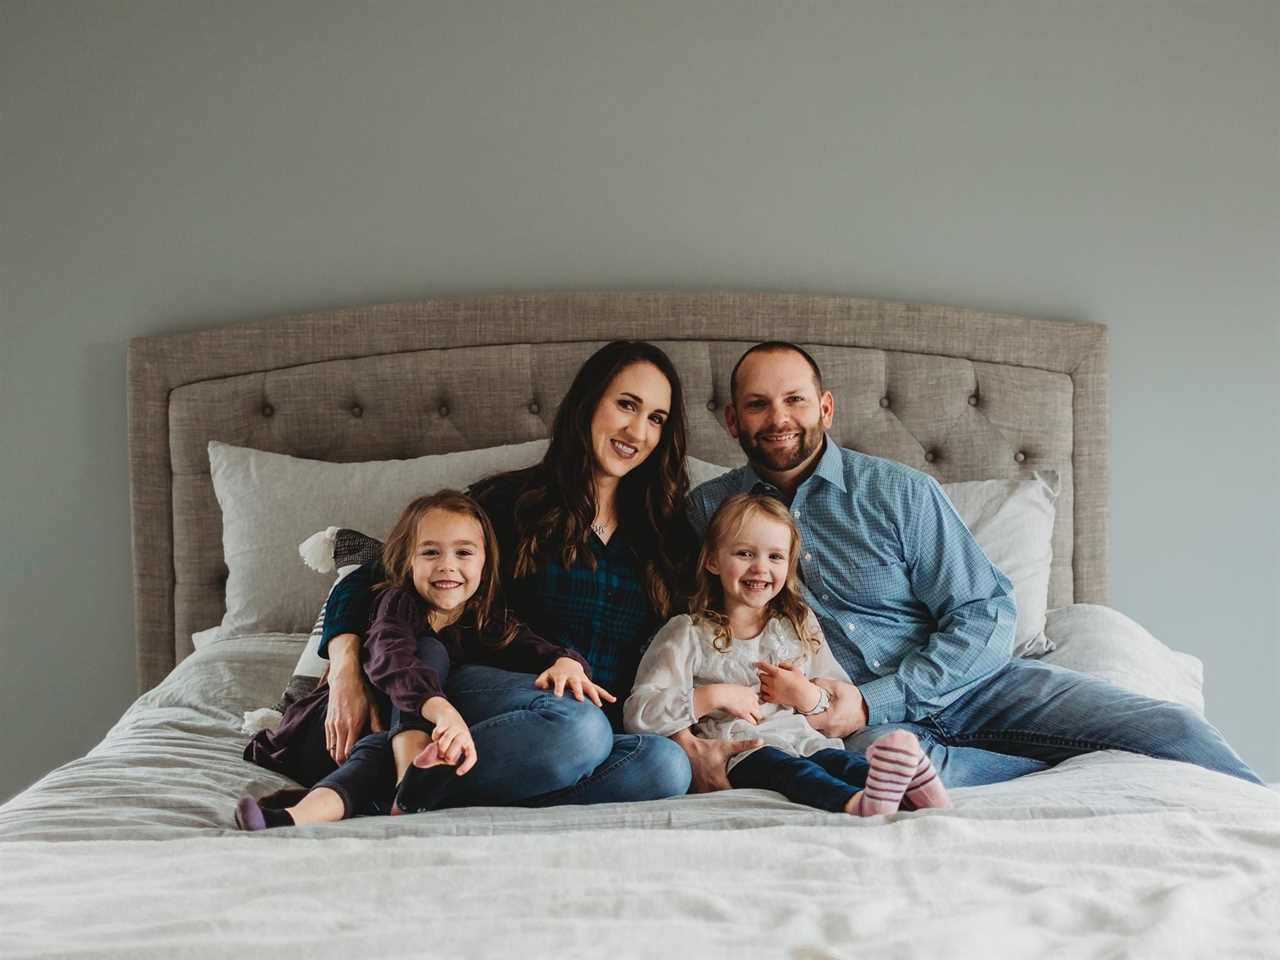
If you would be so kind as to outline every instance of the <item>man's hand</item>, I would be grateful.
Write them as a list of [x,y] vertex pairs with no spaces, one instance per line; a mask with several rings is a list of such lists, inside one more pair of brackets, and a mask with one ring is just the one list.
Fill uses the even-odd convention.
[[826,711],[806,718],[814,729],[827,736],[842,739],[849,736],[867,726],[868,720],[866,704],[861,693],[855,685],[827,678],[816,678],[813,682],[824,688],[831,694],[832,702]]
[[727,775],[727,763],[732,756],[763,745],[763,740],[735,741],[709,740],[696,737],[687,729],[671,736],[685,751],[692,767],[692,793],[712,792],[731,788]]
[[359,637],[354,634],[345,634],[332,638],[329,647],[330,665],[327,677],[330,690],[324,726],[326,748],[336,764],[341,765],[347,758],[353,746],[367,728],[373,731],[383,730],[384,726],[365,689],[364,677],[358,661]]

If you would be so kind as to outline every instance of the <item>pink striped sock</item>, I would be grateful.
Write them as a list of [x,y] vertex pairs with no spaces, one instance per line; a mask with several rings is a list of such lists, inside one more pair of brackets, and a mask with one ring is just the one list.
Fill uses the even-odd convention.
[[905,792],[905,800],[918,809],[930,808],[949,809],[952,805],[945,787],[928,757],[922,753],[915,775]]
[[917,739],[910,731],[895,730],[877,739],[867,748],[866,755],[870,765],[863,790],[852,799],[846,811],[861,816],[887,815],[897,812],[905,793],[912,781],[922,756]]

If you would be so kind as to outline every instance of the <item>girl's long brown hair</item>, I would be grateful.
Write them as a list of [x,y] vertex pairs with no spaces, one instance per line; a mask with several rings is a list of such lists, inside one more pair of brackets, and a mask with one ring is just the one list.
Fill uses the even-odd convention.
[[686,417],[681,381],[669,357],[660,348],[642,341],[612,341],[600,349],[581,366],[558,409],[547,453],[540,464],[514,475],[539,479],[515,501],[516,549],[514,575],[524,576],[536,571],[540,554],[555,543],[563,566],[570,567],[581,557],[594,570],[595,560],[588,543],[596,513],[591,423],[597,407],[615,376],[636,363],[649,363],[661,371],[671,387],[671,404],[657,446],[644,462],[621,478],[617,496],[618,522],[642,563],[642,577],[650,605],[660,617],[668,617],[678,601],[685,557],[677,556],[674,548],[684,540],[676,535],[689,485],[685,467]]
[[496,646],[500,648],[511,642],[518,630],[518,622],[508,617],[498,601],[500,586],[500,560],[498,544],[490,518],[473,499],[461,491],[445,489],[430,495],[418,497],[407,505],[389,535],[383,549],[382,562],[388,579],[378,585],[379,589],[396,586],[415,592],[412,574],[412,563],[418,540],[418,530],[422,518],[433,509],[475,519],[482,529],[485,558],[478,589],[465,603],[463,614],[473,616],[477,633],[484,637],[489,629],[497,632]]
[[819,650],[820,640],[809,634],[805,625],[810,610],[801,598],[797,575],[800,540],[799,532],[790,513],[783,504],[774,497],[741,492],[725,500],[710,521],[698,561],[695,591],[689,602],[689,611],[695,622],[704,620],[713,626],[713,645],[719,652],[726,652],[731,646],[732,636],[724,609],[724,591],[719,578],[708,570],[706,564],[723,544],[732,540],[751,517],[761,515],[786,526],[791,533],[787,574],[783,586],[765,607],[771,618],[780,617],[791,623],[797,637],[809,645],[811,653]]

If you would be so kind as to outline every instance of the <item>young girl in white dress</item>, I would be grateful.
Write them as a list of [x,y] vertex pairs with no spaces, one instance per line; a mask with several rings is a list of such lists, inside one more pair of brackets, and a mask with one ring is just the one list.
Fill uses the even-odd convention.
[[762,740],[765,745],[729,759],[728,779],[733,786],[773,789],[793,801],[830,811],[866,816],[894,813],[901,808],[950,807],[945,788],[911,732],[897,729],[871,743],[865,755],[844,750],[841,740],[825,737],[808,722],[829,707],[829,696],[811,677],[850,681],[823,639],[816,617],[801,600],[796,577],[800,538],[787,507],[773,497],[742,493],[726,500],[710,522],[699,560],[698,588],[690,602],[690,614],[674,617],[658,632],[641,661],[632,691],[623,709],[627,731],[668,736],[687,728],[704,739]]

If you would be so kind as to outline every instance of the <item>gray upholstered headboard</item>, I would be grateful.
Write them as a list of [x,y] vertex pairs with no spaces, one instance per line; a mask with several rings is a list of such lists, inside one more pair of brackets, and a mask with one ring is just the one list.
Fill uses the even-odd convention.
[[210,440],[335,462],[409,457],[543,438],[572,376],[588,354],[609,338],[657,341],[671,356],[684,380],[690,425],[690,453],[708,461],[737,465],[742,457],[720,423],[731,368],[746,345],[764,339],[794,340],[813,352],[836,399],[835,439],[844,446],[906,462],[945,481],[1016,477],[1049,467],[1062,475],[1049,605],[1107,601],[1109,428],[1107,331],[1100,325],[1041,320],[942,307],[840,297],[717,293],[557,293],[446,298],[287,317],[184,335],[135,339],[129,351],[129,429],[135,601],[139,684],[149,689],[191,650],[191,633],[221,621],[226,570],[222,558],[220,512],[211,487],[206,445]]

